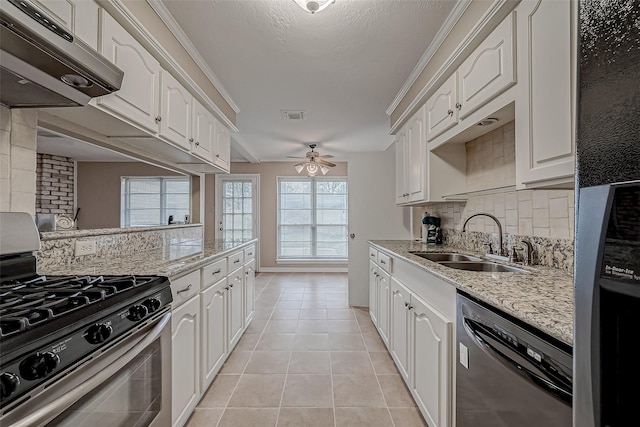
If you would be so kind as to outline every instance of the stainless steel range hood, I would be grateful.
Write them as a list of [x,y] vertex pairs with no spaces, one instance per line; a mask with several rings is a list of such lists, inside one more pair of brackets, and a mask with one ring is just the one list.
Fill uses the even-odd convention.
[[117,90],[121,87],[123,72],[89,46],[56,24],[55,20],[49,17],[26,0],[0,0],[0,104],[13,108],[59,107],[86,105],[91,98],[108,94]]

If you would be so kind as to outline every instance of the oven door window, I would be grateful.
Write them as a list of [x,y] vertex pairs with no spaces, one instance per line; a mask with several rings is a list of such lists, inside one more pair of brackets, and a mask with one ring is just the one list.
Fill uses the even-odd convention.
[[93,427],[102,426],[118,427],[143,426],[150,426],[160,412],[162,404],[162,365],[161,342],[159,337],[143,351],[109,379],[70,407],[48,424],[50,426],[89,426]]

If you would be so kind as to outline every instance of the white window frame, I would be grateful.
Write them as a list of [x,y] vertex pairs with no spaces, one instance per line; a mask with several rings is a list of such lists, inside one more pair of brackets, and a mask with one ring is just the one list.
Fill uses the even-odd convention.
[[304,177],[292,176],[277,176],[276,181],[277,215],[276,234],[277,249],[276,256],[276,263],[281,264],[293,264],[298,263],[311,264],[315,263],[324,264],[345,264],[348,260],[348,249],[349,251],[348,239],[346,240],[347,246],[347,256],[343,257],[320,257],[316,256],[286,257],[281,256],[281,243],[280,239],[281,217],[281,197],[280,188],[281,180],[296,181],[311,181],[311,205],[312,221],[310,225],[312,229],[312,252],[315,252],[317,243],[317,236],[316,232],[317,226],[317,208],[316,210],[317,197],[315,183],[318,181],[338,181],[347,183],[347,203],[345,206],[347,212],[346,216],[347,220],[345,224],[348,231],[348,223],[349,219],[348,210],[348,178],[344,176],[324,177],[312,177],[308,176]]
[[[168,225],[168,218],[163,221],[162,216],[163,210],[166,210],[166,181],[185,180],[189,183],[189,189],[188,193],[189,199],[189,203],[187,208],[191,217],[191,189],[192,187],[190,178],[186,176],[121,176],[121,193],[120,197],[121,201],[120,210],[120,225],[122,228],[141,227],[146,227],[137,225],[132,226],[128,217],[130,211],[129,204],[129,199],[127,195],[131,194],[129,191],[125,192],[126,181],[131,180],[160,180],[161,187],[160,196],[160,206],[159,206],[161,221],[159,224],[149,226],[157,226]],[[184,218],[174,218],[174,221],[184,221]]]

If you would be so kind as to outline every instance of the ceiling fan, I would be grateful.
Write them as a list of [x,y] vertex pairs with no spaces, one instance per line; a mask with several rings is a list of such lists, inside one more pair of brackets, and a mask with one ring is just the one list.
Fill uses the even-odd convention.
[[330,168],[334,167],[337,165],[323,159],[335,157],[331,155],[321,155],[315,151],[317,144],[309,144],[311,151],[307,152],[305,157],[293,156],[286,156],[289,158],[304,159],[306,160],[293,166],[299,174],[306,168],[309,176],[315,176],[319,169],[324,176],[329,172]]

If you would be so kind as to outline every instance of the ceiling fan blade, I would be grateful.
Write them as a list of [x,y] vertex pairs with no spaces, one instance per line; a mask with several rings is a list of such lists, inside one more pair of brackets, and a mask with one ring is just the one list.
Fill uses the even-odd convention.
[[300,159],[306,159],[306,157],[302,156],[286,156],[287,158]]
[[331,155],[323,155],[319,156],[316,156],[316,158],[332,158],[335,156]]
[[294,167],[296,166],[305,165],[309,162],[304,161],[299,163],[298,163],[294,165]]
[[315,161],[316,163],[330,167],[335,167],[336,165],[336,164],[320,159],[316,159]]

